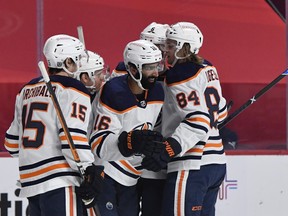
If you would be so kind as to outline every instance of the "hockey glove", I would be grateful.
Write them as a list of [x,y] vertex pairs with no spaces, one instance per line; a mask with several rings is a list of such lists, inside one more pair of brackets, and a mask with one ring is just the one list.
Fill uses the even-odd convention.
[[142,164],[143,168],[156,172],[156,171],[160,171],[162,169],[166,168],[169,161],[174,157],[181,152],[182,149],[181,146],[178,141],[171,137],[169,137],[162,143],[160,144],[164,146],[163,150],[159,153],[158,154],[156,153],[149,155],[148,155],[143,159]]
[[153,141],[157,141],[159,142],[163,140],[163,136],[158,132],[149,130],[134,130],[129,132],[123,131],[120,135],[118,139],[118,147],[121,153],[124,157],[128,157],[133,155],[134,154],[149,154],[149,151],[153,151],[154,146]]
[[104,168],[103,166],[99,166],[91,165],[86,168],[84,176],[84,180],[81,184],[80,187],[76,187],[75,190],[76,194],[82,199],[87,209],[88,208],[93,207],[98,199],[98,197],[102,191],[104,180]]

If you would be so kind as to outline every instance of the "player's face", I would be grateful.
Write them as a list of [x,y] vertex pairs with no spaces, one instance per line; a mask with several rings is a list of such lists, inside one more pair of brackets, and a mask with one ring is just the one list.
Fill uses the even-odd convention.
[[81,72],[80,80],[86,87],[88,91],[92,94],[95,92],[94,87],[93,89],[94,85],[93,80],[90,78],[87,72],[83,72],[82,74]]
[[95,86],[96,92],[98,92],[103,84],[104,80],[105,82],[104,75],[105,77],[104,69],[100,70],[95,71],[95,76],[94,74],[95,82]]
[[66,64],[67,70],[72,73],[77,72],[80,66],[79,59],[80,61],[81,55],[79,55],[77,59],[76,57],[76,62],[72,61],[74,60],[70,58],[64,62],[66,62]]
[[159,49],[162,53],[162,56],[163,54],[166,50],[165,44],[155,44]]
[[167,39],[165,45],[166,56],[168,64],[173,64],[173,63],[175,59],[175,53],[177,49],[176,48],[176,44],[177,42],[175,40]]
[[153,63],[151,64],[144,64],[142,67],[142,76],[141,83],[143,87],[143,88],[148,89],[152,87],[153,87],[157,80],[159,73],[158,75],[159,67],[159,63]]
[[[162,60],[159,65],[158,70],[159,75],[163,74],[165,72],[164,67],[165,69],[165,63],[167,60],[166,56],[167,56],[166,48],[165,44],[155,44],[160,50],[162,54]],[[161,68],[162,66],[163,64],[163,68]]]

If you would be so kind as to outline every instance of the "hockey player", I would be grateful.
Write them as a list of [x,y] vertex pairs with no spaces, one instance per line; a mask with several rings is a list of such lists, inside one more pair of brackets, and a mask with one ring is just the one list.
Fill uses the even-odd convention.
[[[162,135],[167,138],[165,144],[171,148],[170,158],[155,154],[151,157],[145,157],[141,164],[148,169],[155,170],[165,167],[168,162],[168,172],[164,194],[162,215],[165,216],[214,216],[216,212],[214,208],[219,187],[224,178],[226,172],[225,157],[222,143],[217,126],[219,122],[223,121],[227,114],[226,105],[226,100],[223,98],[218,74],[216,68],[203,59],[198,54],[203,42],[203,35],[197,26],[192,23],[186,22],[180,22],[171,26],[167,32],[166,47],[168,63],[173,67],[167,71],[165,83],[165,102],[163,106]],[[171,105],[166,107],[166,103]]]
[[[83,83],[89,92],[90,94],[91,99],[91,103],[93,103],[93,101],[96,95],[105,82],[108,77],[107,75],[107,71],[104,66],[104,61],[102,57],[98,54],[94,52],[87,50],[81,55],[80,66],[78,72],[76,72],[76,78]],[[99,213],[94,211],[99,209],[98,208],[95,204],[94,210],[92,207],[84,210],[83,215],[84,216],[94,216],[98,214],[96,213]],[[89,136],[92,129],[91,128],[91,124],[93,124],[89,122],[88,131],[88,136]],[[89,118],[92,122],[94,117],[92,112]],[[93,163],[97,165],[97,162]]]
[[[138,181],[137,186],[138,190],[138,194],[141,200],[141,216],[150,216],[157,215],[157,216],[161,214],[162,200],[163,193],[165,182],[167,169],[163,169],[157,172],[149,171],[144,169]],[[140,34],[140,38],[151,42],[157,46],[161,50],[162,54],[162,65],[165,66],[165,51],[166,32],[170,26],[167,24],[162,24],[153,22],[143,29],[143,30]],[[162,119],[160,114],[155,125],[154,130],[161,132],[161,123]],[[165,69],[161,71],[159,71],[159,75],[157,80],[162,84],[164,79],[164,70],[167,68],[163,67]]]
[[156,82],[158,75],[158,66],[162,59],[161,51],[152,43],[144,40],[137,40],[128,43],[124,51],[124,61],[128,74],[116,77],[105,83],[99,94],[98,103],[93,103],[93,110],[97,115],[94,125],[94,129],[90,141],[93,151],[97,157],[106,162],[105,165],[105,186],[101,196],[99,198],[98,206],[102,215],[117,216],[139,216],[139,202],[136,187],[137,181],[142,172],[141,162],[143,153],[148,154],[153,148],[153,140],[160,142],[162,141],[162,135],[152,131],[164,101],[164,93],[161,85]]
[[95,96],[95,95],[100,89],[108,78],[109,74],[104,66],[104,61],[102,57],[98,54],[94,52],[87,50],[81,57],[79,70],[76,74],[76,78],[83,83],[90,93],[91,97],[91,102],[92,102]]
[[85,180],[81,183],[80,175],[68,144],[67,139],[59,120],[56,115],[56,111],[46,86],[42,77],[35,78],[25,85],[20,91],[16,98],[14,119],[6,133],[5,142],[5,146],[12,156],[19,158],[20,183],[21,187],[20,197],[27,197],[29,202],[29,215],[33,216],[46,215],[61,216],[71,214],[78,215],[82,215],[82,200],[96,200],[96,196],[99,192],[103,179],[101,175],[103,168],[102,169],[93,165],[94,158],[86,136],[89,117],[91,109],[89,93],[82,83],[73,78],[79,67],[79,63],[83,49],[83,44],[76,38],[66,35],[56,35],[49,38],[46,42],[43,51],[48,64],[50,79],[72,137],[82,165],[85,169]]
[[[166,171],[164,168],[163,170],[156,172],[145,170],[143,170],[141,176],[138,180],[137,187],[138,191],[138,195],[141,200],[141,216],[160,215],[161,211],[162,197],[164,185],[165,185]],[[164,70],[166,69],[165,60],[165,48],[166,32],[169,27],[169,24],[163,24],[152,22],[141,31],[140,35],[140,39],[142,39],[151,42],[158,47],[162,54],[161,71],[158,71],[159,75],[157,80],[162,82],[164,79]],[[116,68],[112,72],[111,77],[115,77],[127,74],[127,70],[124,62],[119,62]],[[154,129],[161,132],[161,114],[160,114]]]

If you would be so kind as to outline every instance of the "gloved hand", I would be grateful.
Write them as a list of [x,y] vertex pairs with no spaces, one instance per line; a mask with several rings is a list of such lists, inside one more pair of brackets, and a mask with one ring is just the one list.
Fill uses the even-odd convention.
[[158,150],[157,149],[157,145],[152,141],[155,141],[162,142],[163,138],[163,137],[159,132],[148,130],[134,130],[129,132],[123,131],[120,135],[118,139],[118,147],[121,153],[124,157],[128,157],[133,155],[134,154],[149,154],[149,152]]
[[166,168],[167,167],[164,162],[159,162],[156,158],[156,157],[149,156],[145,156],[142,161],[141,164],[143,168],[151,171],[157,172],[161,170]]
[[156,172],[167,167],[168,162],[174,157],[181,152],[182,149],[181,146],[178,141],[171,137],[169,137],[162,143],[160,144],[164,146],[163,150],[158,153],[154,152],[154,153],[150,155],[146,155],[146,157],[142,160],[142,164],[143,168]]
[[98,199],[99,194],[102,192],[103,185],[104,181],[104,166],[97,166],[93,165],[87,167],[85,171],[84,177],[84,181],[81,183],[80,187],[76,187],[75,190],[76,194],[82,199],[87,209],[88,208],[93,207]]

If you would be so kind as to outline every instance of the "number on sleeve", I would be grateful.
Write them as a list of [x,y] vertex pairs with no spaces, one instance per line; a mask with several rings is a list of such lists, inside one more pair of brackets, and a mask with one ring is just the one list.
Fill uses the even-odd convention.
[[[207,87],[204,93],[205,98],[207,107],[210,115],[211,117],[211,127],[217,127],[218,113],[219,109],[220,97],[218,92],[216,88],[211,87]],[[200,105],[200,101],[196,91],[193,90],[186,98],[186,94],[182,92],[176,95],[176,97],[179,107],[183,108],[186,107],[189,102],[193,102],[194,106],[199,105]]]
[[94,130],[105,130],[109,128],[111,122],[111,118],[110,118],[106,116],[101,116],[100,118],[100,115],[97,115],[94,127]]
[[191,93],[189,94],[187,98],[186,97],[185,93],[182,92],[176,95],[176,97],[178,104],[181,108],[185,108],[183,107],[187,106],[188,102],[193,102],[195,106],[200,104],[199,100],[199,96],[198,98],[196,91],[191,91]]
[[86,113],[87,107],[80,104],[74,103],[72,105],[72,110],[71,117],[78,118],[82,121],[84,122],[85,120]]

